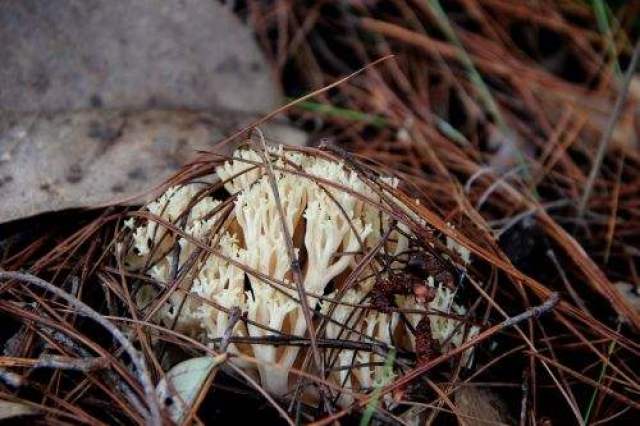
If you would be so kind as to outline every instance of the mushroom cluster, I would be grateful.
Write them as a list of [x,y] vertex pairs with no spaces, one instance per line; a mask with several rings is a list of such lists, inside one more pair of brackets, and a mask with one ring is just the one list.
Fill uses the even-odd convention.
[[[392,195],[398,180],[380,177],[374,181],[332,157],[286,149],[280,146],[263,153],[252,149],[238,149],[232,158],[215,169],[227,195],[218,201],[212,197],[217,184],[194,181],[170,188],[159,198],[145,207],[145,217],[130,218],[125,224],[130,238],[122,250],[127,268],[144,273],[156,283],[153,288],[139,289],[137,303],[141,309],[159,303],[155,321],[210,344],[218,343],[225,332],[234,336],[227,348],[240,366],[255,375],[266,390],[275,396],[285,396],[295,385],[295,374],[290,370],[302,367],[303,351],[299,346],[275,345],[257,341],[279,336],[307,338],[307,324],[296,284],[302,284],[319,338],[378,343],[408,351],[415,351],[415,328],[427,314],[432,339],[444,350],[459,345],[477,333],[477,328],[466,324],[462,319],[466,309],[454,302],[455,291],[427,274],[420,279],[434,294],[432,300],[419,299],[410,294],[394,296],[395,310],[382,312],[370,304],[370,294],[377,281],[400,268],[410,249],[411,233],[406,225],[391,218],[389,212],[399,206],[410,216],[412,211]],[[347,390],[338,400],[342,406],[352,401],[351,393],[368,392],[381,374],[382,354],[353,349],[330,349],[327,353],[326,379]],[[230,318],[232,309],[241,312],[241,319],[232,324]],[[392,259],[388,262],[362,262],[367,259]],[[300,274],[293,274],[292,265],[300,265]]]

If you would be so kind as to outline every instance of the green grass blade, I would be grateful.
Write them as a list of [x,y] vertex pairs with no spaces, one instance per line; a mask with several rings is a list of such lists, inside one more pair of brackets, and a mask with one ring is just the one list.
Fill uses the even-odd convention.
[[378,128],[384,128],[388,126],[387,120],[383,117],[345,108],[338,107],[330,104],[319,103],[310,101],[301,101],[296,106],[307,111],[313,112],[350,121],[361,122],[366,123]]
[[369,426],[369,425],[378,406],[381,395],[382,388],[389,384],[393,378],[393,366],[395,359],[395,350],[392,350],[387,357],[384,364],[382,377],[379,377],[374,386],[374,390],[372,394],[372,397],[368,403],[362,416],[360,422],[360,426]]
[[603,0],[592,0],[592,5],[599,30],[604,36],[606,40],[606,49],[611,56],[613,61],[614,72],[618,80],[622,80],[623,76],[621,68],[618,59],[615,41],[614,40],[609,19],[610,11],[609,9]]

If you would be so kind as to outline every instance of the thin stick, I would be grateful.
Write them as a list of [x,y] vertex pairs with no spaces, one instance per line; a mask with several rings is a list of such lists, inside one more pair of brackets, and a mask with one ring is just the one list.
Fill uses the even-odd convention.
[[225,330],[221,339],[220,350],[222,352],[226,352],[229,344],[232,337],[233,330],[235,327],[241,316],[241,311],[239,307],[233,307],[228,315],[229,321],[226,329]]
[[640,56],[640,38],[635,45],[630,63],[626,71],[624,80],[622,84],[621,91],[616,101],[613,112],[609,118],[605,132],[602,133],[597,152],[596,157],[589,174],[582,197],[579,204],[578,213],[578,218],[582,218],[585,212],[587,203],[590,197],[594,184],[602,163],[608,144],[608,142],[612,135],[627,98],[631,81],[635,74],[635,70]]
[[536,319],[545,313],[550,311],[558,303],[559,299],[559,295],[557,292],[553,292],[547,300],[543,304],[532,307],[521,313],[513,317],[507,319],[502,322],[495,327],[500,327],[500,330],[504,328],[510,327],[515,325],[525,320],[532,319]]
[[[393,348],[387,344],[381,343],[341,339],[334,339],[320,338],[315,340],[318,348],[333,348],[343,350],[351,350],[367,352],[372,352],[384,356]],[[281,336],[271,335],[261,337],[243,336],[229,336],[227,343],[232,343],[258,345],[289,346],[307,347],[311,346],[311,342],[309,338],[297,336],[289,336],[285,335]],[[221,346],[225,341],[225,337],[211,339],[212,342],[221,342]]]
[[56,369],[73,370],[87,373],[99,369],[108,367],[108,360],[103,357],[94,357],[80,358],[49,354],[43,354],[36,358],[6,357],[0,357],[0,366],[11,367],[51,368]]
[[521,385],[522,395],[521,402],[520,419],[519,426],[526,426],[527,414],[528,409],[529,389],[529,374],[527,370],[523,375],[523,380]]
[[[293,245],[293,241],[292,230],[288,229],[285,212],[282,205],[274,171],[269,156],[264,135],[260,129],[255,129],[259,136],[262,148],[259,152],[262,154],[265,167],[280,219],[283,235],[285,241],[294,283],[295,283],[307,328],[311,341],[311,347],[315,366],[320,373],[322,378],[325,378],[323,361],[318,350],[316,339],[316,332],[312,317],[312,311],[308,302],[303,282],[301,266]],[[328,409],[330,409],[326,395],[321,386],[320,391],[322,396]]]

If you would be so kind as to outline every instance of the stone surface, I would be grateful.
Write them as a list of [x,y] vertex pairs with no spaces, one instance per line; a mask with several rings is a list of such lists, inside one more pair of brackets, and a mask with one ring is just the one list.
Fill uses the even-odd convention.
[[[22,218],[45,212],[80,207],[94,207],[144,193],[160,183],[197,155],[196,150],[216,150],[214,143],[246,125],[253,117],[228,112],[208,113],[179,110],[150,110],[135,112],[115,110],[87,110],[65,113],[3,113],[0,119],[0,223]],[[287,126],[272,123],[262,128],[269,140],[302,145],[305,135]],[[142,197],[132,203],[140,203],[149,197]]]
[[[243,25],[229,9],[215,0],[22,0],[0,2],[0,195],[0,223],[45,212],[77,207],[89,207],[124,198],[154,187],[194,156],[196,149],[215,149],[214,142],[277,107],[281,101],[280,93],[249,28]],[[303,144],[306,138],[303,133],[281,124],[268,126],[263,129],[280,143]]]
[[250,29],[242,24],[225,6],[213,0],[21,0],[0,2],[0,109],[27,111],[58,111],[96,107],[119,108],[211,108],[258,112],[270,111],[279,103],[279,93]]

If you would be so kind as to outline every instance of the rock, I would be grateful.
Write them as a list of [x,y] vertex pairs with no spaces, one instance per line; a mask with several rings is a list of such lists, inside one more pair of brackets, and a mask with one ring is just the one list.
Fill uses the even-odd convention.
[[215,0],[25,0],[16,2],[0,2],[0,109],[34,112],[72,110],[90,108],[156,108],[227,109],[248,112],[268,112],[280,103],[280,94],[250,29],[242,24],[233,13]]
[[[196,150],[215,150],[214,143],[247,124],[253,117],[230,112],[208,113],[179,110],[152,110],[133,112],[114,110],[87,110],[65,113],[5,113],[0,116],[0,191],[2,198],[0,205],[0,223],[22,218],[45,212],[72,208],[97,206],[143,193],[164,180],[197,155]],[[284,125],[271,124],[263,128],[267,139],[297,144],[304,140],[305,135]],[[142,203],[146,196],[132,202]]]
[[[26,0],[0,2],[0,191],[0,223],[50,211],[99,205],[136,194],[153,187],[194,157],[196,149],[215,149],[214,142],[280,105],[281,96],[251,31],[225,5],[213,0]],[[281,124],[262,128],[275,139],[290,144],[304,144],[306,136],[301,132]]]

